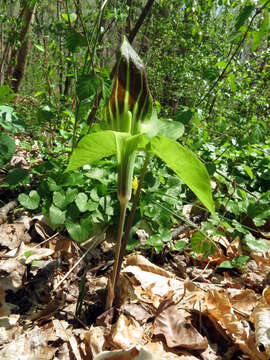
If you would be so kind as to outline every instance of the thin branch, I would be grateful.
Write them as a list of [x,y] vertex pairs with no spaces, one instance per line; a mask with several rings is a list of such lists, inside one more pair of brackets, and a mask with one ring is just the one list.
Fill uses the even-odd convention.
[[131,31],[131,32],[128,37],[129,42],[132,43],[139,30],[143,23],[147,15],[150,11],[154,2],[154,0],[148,0],[148,1],[145,6],[141,14],[134,27]]
[[62,279],[62,281],[61,279],[55,287],[54,290],[55,292],[57,289],[68,277],[80,263],[87,255],[90,251],[97,247],[100,243],[104,241],[104,232],[102,232],[95,237],[95,236],[91,239],[92,241],[89,246],[85,253],[84,253],[74,265]]
[[199,106],[203,101],[209,97],[212,91],[218,84],[223,77],[234,58],[245,41],[247,37],[253,23],[257,15],[261,13],[261,12],[270,2],[270,0],[269,0],[261,7],[256,9],[256,11],[251,20],[244,34],[240,40],[235,50],[228,61],[222,72],[219,76],[215,82],[210,88],[209,90],[198,103],[196,106]]

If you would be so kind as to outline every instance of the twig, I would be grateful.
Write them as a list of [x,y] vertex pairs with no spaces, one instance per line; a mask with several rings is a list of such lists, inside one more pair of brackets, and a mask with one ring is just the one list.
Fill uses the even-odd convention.
[[143,9],[141,14],[134,27],[131,31],[131,32],[128,37],[129,42],[132,43],[141,26],[142,25],[144,20],[151,9],[152,6],[154,2],[154,0],[148,0],[148,1]]
[[5,205],[1,208],[0,209],[0,224],[4,223],[4,222],[7,218],[7,216],[8,212],[12,210],[18,205],[18,201],[16,200],[12,200],[14,201],[11,201]]
[[232,54],[230,58],[227,63],[222,72],[219,76],[215,82],[210,88],[209,90],[198,103],[196,106],[200,106],[200,105],[207,97],[208,99],[212,91],[223,77],[234,58],[245,41],[253,23],[257,15],[261,13],[261,12],[270,2],[270,0],[269,0],[261,7],[256,9],[256,11],[249,23],[249,24],[244,34],[240,40],[235,50]]
[[[237,183],[236,182],[236,187],[240,188],[253,197],[257,200],[259,200],[259,198],[251,192],[248,190],[243,186]],[[224,178],[234,186],[234,180],[229,179],[227,176],[220,172],[221,171],[216,170],[216,173],[223,177]]]
[[81,257],[68,272],[56,286],[55,285],[54,291],[56,291],[59,286],[64,282],[73,271],[87,255],[91,250],[97,246],[104,240],[103,238],[104,232],[103,232],[97,236],[96,239],[94,239],[95,237],[92,238],[93,240],[89,247],[86,251]]

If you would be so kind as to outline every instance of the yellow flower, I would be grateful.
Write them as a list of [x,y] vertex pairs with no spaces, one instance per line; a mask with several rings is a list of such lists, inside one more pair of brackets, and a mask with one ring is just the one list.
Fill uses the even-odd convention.
[[137,176],[134,176],[134,177],[132,181],[132,186],[134,196],[135,195],[137,191],[138,187],[138,181]]

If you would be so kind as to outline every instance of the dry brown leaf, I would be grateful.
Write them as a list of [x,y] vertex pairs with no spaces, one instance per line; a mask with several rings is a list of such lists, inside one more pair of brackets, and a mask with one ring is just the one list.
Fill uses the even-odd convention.
[[143,324],[144,323],[152,316],[150,312],[145,309],[140,303],[135,303],[137,304],[123,304],[121,307],[121,311],[126,315],[131,316],[136,320]]
[[163,298],[167,297],[173,293],[183,294],[184,284],[179,280],[167,277],[151,272],[143,270],[139,266],[128,265],[122,272],[120,278],[120,283],[122,287],[123,291],[121,294],[121,303],[130,302],[138,300],[153,304],[154,307],[158,307]]
[[215,291],[208,294],[207,301],[207,307],[208,311],[212,317],[212,321],[214,318],[226,331],[226,332],[234,341],[244,353],[250,356],[252,360],[266,360],[268,359],[266,355],[258,351],[256,347],[255,340],[251,334],[250,330],[249,325],[243,322],[235,315],[232,307],[230,303],[228,294],[224,291]]
[[266,303],[270,306],[270,287],[268,287],[264,289],[263,293],[263,297]]
[[149,351],[142,348],[133,347],[133,348],[127,351],[107,351],[98,355],[98,356],[93,359],[96,360],[108,360],[106,359],[115,360],[163,360],[155,354],[151,354]]
[[31,331],[26,331],[21,335],[15,336],[10,343],[3,347],[0,351],[0,358],[7,360],[19,360],[23,359],[32,360],[51,360],[58,348],[47,345],[48,340],[46,331],[40,331],[40,328],[36,326]]
[[255,308],[252,314],[252,318],[254,322],[255,332],[256,344],[257,350],[264,353],[269,357],[270,355],[270,306],[263,301]]
[[0,245],[10,250],[14,249],[18,247],[22,241],[26,243],[30,241],[30,237],[24,225],[24,224],[19,223],[16,223],[12,224],[6,224],[0,225]]
[[31,317],[31,321],[36,322],[42,322],[47,320],[51,318],[53,314],[61,308],[64,304],[66,299],[65,300],[65,295],[61,294],[60,294],[58,298],[53,299],[46,307],[46,308],[41,310],[33,316]]
[[166,300],[158,307],[158,314],[154,321],[154,327],[153,334],[158,335],[162,334],[165,337],[167,345],[171,348],[175,347],[180,346],[186,349],[199,350],[204,350],[208,347],[208,343],[207,339],[200,334],[193,326],[190,319],[190,315],[187,311],[178,309],[176,305],[170,300]]
[[121,314],[118,319],[116,323],[112,328],[110,336],[111,341],[115,346],[117,348],[127,350],[132,346],[139,345],[143,338],[144,332],[143,328],[139,324],[139,323],[132,318]]
[[44,248],[37,248],[27,247],[27,250],[21,255],[25,256],[25,253],[29,252],[33,252],[31,255],[26,258],[25,263],[26,264],[30,264],[34,261],[37,261],[45,258],[53,254],[54,252],[55,251],[50,249]]
[[211,348],[209,344],[207,348],[207,349],[200,353],[200,357],[204,360],[222,360],[222,358],[216,354],[212,348]]
[[206,290],[208,290],[208,283],[206,288],[205,291],[200,288],[199,285],[203,287],[205,286],[202,284],[198,284],[198,286],[191,281],[188,281],[184,283],[184,296],[174,296],[174,300],[179,301],[180,299],[180,304],[182,309],[183,308],[191,310],[196,310],[202,312],[206,311],[206,304],[205,300],[206,294]]
[[257,350],[265,354],[269,357],[270,355],[270,307],[269,303],[270,299],[270,286],[264,290],[263,295],[260,301],[253,311],[250,319],[254,322],[255,332],[256,346]]
[[238,256],[242,255],[242,245],[241,240],[239,236],[237,236],[230,244],[227,248],[227,257],[228,255],[229,259],[232,259]]
[[82,360],[82,357],[81,357],[77,341],[74,335],[72,335],[69,339],[69,343],[71,347],[73,352],[73,356],[74,356],[76,360]]
[[69,341],[68,340],[70,336],[70,331],[68,330],[67,329],[69,325],[68,322],[67,322],[63,320],[53,319],[52,321],[54,329],[56,336],[60,338],[65,341]]
[[223,290],[218,291],[214,291],[207,294],[207,309],[211,316],[222,325],[233,339],[237,343],[245,342],[247,340],[249,332],[248,330],[234,313],[232,306],[229,300],[228,294]]
[[187,351],[183,349],[178,348],[174,349],[169,349],[164,342],[158,339],[155,339],[145,345],[144,348],[147,349],[153,354],[159,355],[162,359],[163,360],[198,360],[198,358],[193,355],[192,355]]
[[138,254],[130,254],[126,259],[126,266],[132,265],[137,266],[143,270],[152,273],[160,275],[166,277],[171,278],[175,278],[175,276],[169,272],[163,269],[152,263],[143,256]]
[[105,338],[105,334],[106,328],[103,326],[92,326],[89,331],[85,333],[85,341],[90,349],[93,357],[94,357],[101,353],[104,349],[105,342],[106,342]]
[[230,301],[233,308],[246,315],[250,316],[252,312],[258,301],[258,296],[254,291],[249,289],[243,290],[239,293],[234,294],[234,293],[233,289],[228,289],[228,293],[230,294]]
[[22,264],[18,260],[14,258],[4,260],[0,260],[0,273],[4,275],[0,275],[1,281],[1,286],[4,290],[8,290],[9,289],[15,291],[19,289],[22,285],[23,281],[23,277],[25,273],[26,269],[26,266]]

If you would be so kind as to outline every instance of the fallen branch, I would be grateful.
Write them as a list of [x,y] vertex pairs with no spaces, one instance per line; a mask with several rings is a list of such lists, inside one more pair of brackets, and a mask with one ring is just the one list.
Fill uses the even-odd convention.
[[13,200],[8,203],[1,208],[0,209],[0,224],[2,224],[6,221],[7,217],[7,214],[12,210],[18,205],[18,201],[17,200]]

